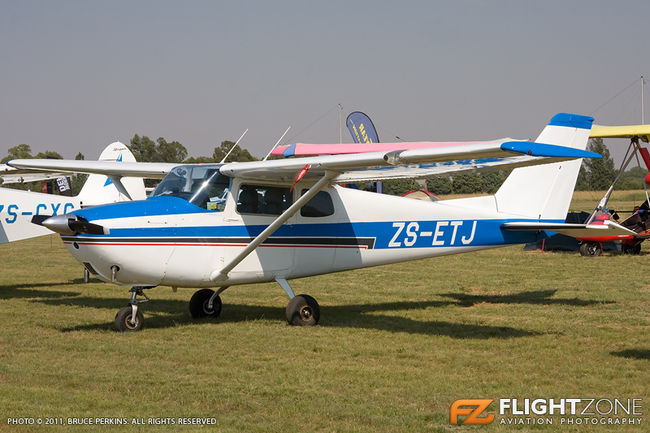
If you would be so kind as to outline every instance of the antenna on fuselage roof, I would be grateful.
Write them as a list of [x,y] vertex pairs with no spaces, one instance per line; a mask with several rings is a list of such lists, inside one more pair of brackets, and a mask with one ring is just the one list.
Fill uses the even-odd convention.
[[248,131],[248,127],[230,149],[224,157],[220,162],[220,163],[224,163],[226,159],[238,144],[244,136]]
[[281,141],[291,128],[291,126],[288,126],[288,127],[282,135],[277,141],[275,144],[263,159],[263,161],[267,160],[267,159],[271,154],[274,149],[278,146]]

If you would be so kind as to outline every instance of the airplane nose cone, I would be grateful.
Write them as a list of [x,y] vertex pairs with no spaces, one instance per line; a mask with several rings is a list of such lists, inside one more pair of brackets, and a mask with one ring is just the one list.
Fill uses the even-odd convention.
[[40,224],[53,231],[60,234],[67,235],[73,235],[77,233],[73,230],[72,230],[69,223],[77,220],[76,215],[70,214],[64,214],[62,215],[58,215],[47,218],[40,223]]
[[90,223],[85,219],[74,214],[63,214],[46,218],[41,221],[37,221],[35,216],[32,220],[33,223],[40,224],[57,233],[64,235],[74,235],[82,233],[95,234],[99,235],[104,234],[109,234],[109,230],[101,225]]

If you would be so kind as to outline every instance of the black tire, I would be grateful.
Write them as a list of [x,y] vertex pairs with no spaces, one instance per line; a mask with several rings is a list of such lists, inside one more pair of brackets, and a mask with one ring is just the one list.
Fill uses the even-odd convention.
[[622,244],[622,250],[624,254],[637,255],[639,255],[641,251],[641,243],[638,243],[634,245]]
[[308,295],[302,294],[303,295],[298,295],[291,299],[286,308],[286,318],[289,324],[297,326],[312,326],[318,323],[320,316],[320,309],[316,300],[312,297]]
[[600,244],[596,242],[583,242],[580,246],[580,254],[583,256],[593,257],[601,255],[602,251]]
[[214,293],[214,291],[210,289],[202,289],[195,292],[190,300],[189,305],[190,314],[194,318],[210,317],[215,318],[219,316],[222,308],[222,302],[219,296],[216,296],[213,302],[212,309],[208,309],[208,304],[211,297]]
[[117,330],[121,332],[136,332],[141,330],[143,326],[144,320],[143,315],[140,309],[138,309],[135,320],[135,323],[131,323],[132,313],[132,309],[131,304],[119,310],[115,317],[114,323]]

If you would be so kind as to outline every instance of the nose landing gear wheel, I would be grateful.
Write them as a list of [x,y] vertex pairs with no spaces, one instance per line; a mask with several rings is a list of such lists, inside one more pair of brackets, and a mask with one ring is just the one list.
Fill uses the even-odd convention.
[[[114,323],[117,330],[121,332],[130,332],[139,331],[142,329],[144,320],[143,315],[139,308],[139,305],[149,301],[149,297],[143,291],[156,286],[135,286],[130,289],[131,295],[130,305],[119,310],[116,315]],[[144,297],[146,299],[137,299],[138,296]]]
[[144,321],[142,312],[138,309],[133,321],[133,309],[131,305],[129,305],[119,310],[115,317],[114,323],[117,330],[121,332],[132,332],[141,331]]
[[212,301],[212,305],[210,308],[209,302],[215,292],[210,289],[202,289],[195,292],[191,298],[189,304],[190,315],[194,318],[199,318],[208,317],[215,318],[219,316],[222,308],[222,303],[220,296],[216,295]]
[[286,309],[286,317],[289,324],[297,326],[312,326],[318,323],[320,316],[320,310],[317,302],[313,297],[303,294],[302,295],[298,295],[291,299]]

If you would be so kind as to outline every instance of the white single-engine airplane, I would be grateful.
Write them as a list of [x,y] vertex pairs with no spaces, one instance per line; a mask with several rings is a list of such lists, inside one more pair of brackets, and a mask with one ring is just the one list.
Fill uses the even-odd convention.
[[[33,217],[51,216],[64,214],[82,208],[95,205],[112,203],[132,199],[141,200],[146,198],[143,179],[133,178],[124,179],[124,183],[114,183],[104,175],[91,174],[86,181],[79,194],[73,197],[7,188],[0,188],[0,243],[12,242],[53,233],[44,226],[32,224]],[[46,174],[36,173],[32,170],[22,170],[10,167],[0,169],[0,178],[6,183],[28,182],[52,178]],[[125,145],[119,142],[115,142],[108,145],[99,156],[99,161],[126,162],[136,162],[135,157]],[[63,176],[63,173],[57,173],[56,176]]]
[[[285,311],[288,322],[294,325],[314,325],[320,320],[319,304],[309,295],[295,295],[287,280],[295,278],[533,241],[541,231],[564,222],[582,158],[601,156],[585,150],[593,118],[562,113],[553,117],[536,141],[499,141],[446,144],[414,149],[225,164],[181,165],[149,163],[116,164],[92,161],[15,160],[8,163],[14,167],[98,173],[117,179],[121,176],[161,177],[167,174],[149,199],[94,207],[35,221],[59,233],[73,256],[101,280],[132,286],[130,305],[118,311],[114,322],[119,331],[138,331],[144,324],[139,304],[149,299],[142,291],[159,285],[199,288],[188,303],[193,317],[218,317],[223,306],[219,295],[231,285],[277,281],[291,299]],[[344,188],[336,184],[511,167],[516,167],[494,196],[426,202]]]

